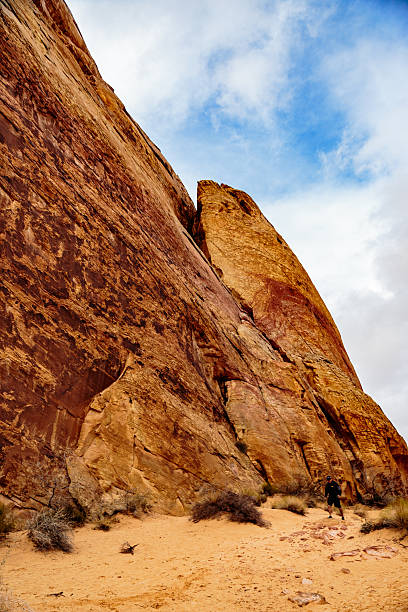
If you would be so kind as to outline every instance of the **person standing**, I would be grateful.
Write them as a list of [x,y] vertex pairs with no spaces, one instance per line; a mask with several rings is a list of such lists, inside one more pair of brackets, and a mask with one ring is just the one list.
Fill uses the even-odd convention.
[[332,518],[332,509],[333,505],[338,508],[343,521],[345,520],[343,511],[340,500],[341,490],[340,486],[331,476],[327,476],[327,480],[325,488],[325,496],[327,499],[328,510],[329,514],[329,518]]

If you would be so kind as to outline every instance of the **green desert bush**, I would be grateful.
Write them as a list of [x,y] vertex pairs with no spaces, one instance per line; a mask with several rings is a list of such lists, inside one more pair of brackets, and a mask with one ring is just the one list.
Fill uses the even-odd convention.
[[15,528],[15,522],[13,514],[9,507],[2,503],[0,503],[0,538],[5,536]]
[[216,518],[226,514],[231,521],[243,523],[251,523],[265,528],[268,524],[262,517],[255,504],[255,500],[250,496],[226,490],[195,504],[192,509],[191,521],[196,522],[203,520]]
[[255,504],[258,506],[260,506],[267,501],[268,496],[265,494],[261,492],[259,492],[255,497]]
[[297,514],[306,515],[307,505],[304,498],[292,495],[288,495],[282,496],[276,495],[272,500],[271,507],[275,509],[283,509]]
[[394,500],[383,509],[380,515],[376,520],[366,521],[362,524],[360,531],[363,533],[368,533],[372,531],[387,528],[394,528],[408,531],[408,498],[398,498]]
[[44,551],[51,550],[61,550],[65,552],[72,552],[73,548],[72,528],[63,510],[59,509],[56,510],[48,509],[38,513],[31,519],[27,523],[28,536],[38,550]]

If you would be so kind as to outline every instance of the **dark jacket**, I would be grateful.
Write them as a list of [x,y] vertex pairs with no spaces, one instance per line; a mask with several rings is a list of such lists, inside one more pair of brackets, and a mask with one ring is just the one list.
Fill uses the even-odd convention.
[[341,494],[341,490],[340,486],[336,481],[332,480],[326,484],[325,489],[325,497],[339,497]]

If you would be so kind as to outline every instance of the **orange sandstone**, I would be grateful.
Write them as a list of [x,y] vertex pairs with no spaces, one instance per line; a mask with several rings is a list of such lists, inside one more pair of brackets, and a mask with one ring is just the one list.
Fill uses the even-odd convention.
[[[297,259],[247,195],[207,181],[200,183],[198,216],[183,185],[161,153],[129,115],[110,87],[103,81],[63,0],[13,0],[0,4],[0,156],[1,238],[0,453],[0,485],[2,494],[21,507],[32,507],[47,500],[54,483],[92,513],[115,502],[127,489],[147,493],[161,510],[180,515],[204,484],[257,490],[266,479],[273,483],[320,479],[328,469],[346,478],[350,495],[392,475],[404,482],[408,473],[406,445],[375,403],[363,393],[330,314]],[[247,454],[236,447],[237,441],[246,442]]]

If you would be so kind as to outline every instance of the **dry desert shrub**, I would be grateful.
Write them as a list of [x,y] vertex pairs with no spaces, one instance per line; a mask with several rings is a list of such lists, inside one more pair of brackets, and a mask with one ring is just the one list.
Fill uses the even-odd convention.
[[239,491],[239,494],[252,498],[256,506],[259,507],[264,503],[267,501],[267,495],[262,492],[262,490],[258,491],[256,491],[252,489],[243,489]]
[[386,520],[382,520],[378,519],[378,520],[371,521],[366,521],[361,525],[360,532],[366,534],[376,530],[379,530],[385,528],[391,528],[394,526]]
[[126,511],[131,514],[137,518],[141,518],[142,514],[146,514],[151,511],[153,506],[148,498],[144,495],[140,493],[126,493],[125,499]]
[[231,521],[243,523],[252,523],[259,526],[264,527],[268,526],[257,509],[253,498],[247,495],[236,493],[229,490],[221,492],[195,504],[192,509],[191,521],[196,522],[203,520],[216,518],[226,514]]
[[9,507],[2,503],[0,503],[0,538],[5,536],[13,530],[15,525],[15,522],[13,514]]
[[23,601],[15,598],[5,589],[1,587],[0,592],[0,612],[34,612],[30,606]]
[[398,498],[394,500],[383,509],[380,515],[376,520],[370,521],[366,521],[361,527],[360,531],[363,533],[368,533],[372,531],[387,528],[394,528],[408,531],[408,498]]
[[307,478],[302,474],[294,474],[292,480],[288,482],[270,484],[270,482],[263,486],[267,489],[265,493],[270,496],[278,495],[283,497],[292,496],[304,499],[306,505],[311,508],[318,507],[326,500],[323,493],[324,489],[324,482],[320,480],[313,481]]
[[111,517],[103,517],[101,518],[95,522],[95,524],[93,528],[95,530],[105,531],[109,531],[110,530],[112,525],[112,521]]
[[42,551],[53,550],[61,550],[65,552],[72,552],[73,548],[72,533],[72,529],[63,510],[59,509],[55,510],[47,509],[38,513],[31,519],[27,523],[28,536],[34,544],[37,549]]
[[304,498],[292,495],[287,495],[285,496],[273,496],[271,507],[275,509],[283,509],[301,515],[306,515],[307,506],[306,502]]
[[134,554],[134,550],[138,545],[139,544],[131,545],[129,543],[127,541],[123,543],[120,550],[120,553],[125,554],[129,554],[133,555]]
[[408,489],[402,482],[400,476],[395,476],[380,474],[378,474],[370,484],[366,480],[362,483],[365,490],[361,500],[363,504],[370,506],[385,507],[393,503],[394,500],[400,498],[406,498],[408,494]]
[[397,528],[403,530],[403,529],[408,530],[408,498],[398,498],[384,510],[384,513],[388,514],[388,518],[392,521]]
[[68,523],[73,526],[80,527],[84,525],[87,519],[87,515],[84,509],[76,504],[72,503],[68,503],[68,504],[61,506],[60,509],[64,514]]

